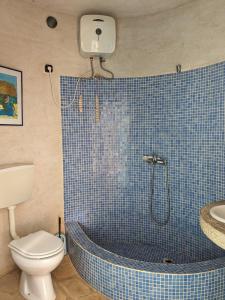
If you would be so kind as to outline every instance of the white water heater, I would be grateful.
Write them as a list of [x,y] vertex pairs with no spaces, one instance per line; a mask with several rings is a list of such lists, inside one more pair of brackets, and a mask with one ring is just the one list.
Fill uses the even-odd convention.
[[115,19],[109,16],[99,15],[83,15],[80,20],[80,51],[82,56],[87,58],[94,57],[101,57],[106,58],[112,55],[115,50],[116,44],[116,24]]

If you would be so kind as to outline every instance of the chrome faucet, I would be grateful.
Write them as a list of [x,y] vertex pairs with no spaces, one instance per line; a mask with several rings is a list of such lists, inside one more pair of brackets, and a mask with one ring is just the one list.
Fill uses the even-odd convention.
[[143,155],[143,160],[151,164],[155,164],[153,165],[157,164],[166,165],[167,163],[168,162],[164,159],[158,156],[154,155]]

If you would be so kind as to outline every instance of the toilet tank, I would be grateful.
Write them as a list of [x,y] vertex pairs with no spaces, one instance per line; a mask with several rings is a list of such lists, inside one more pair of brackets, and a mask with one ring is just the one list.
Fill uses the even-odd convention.
[[22,202],[29,200],[31,196],[32,192],[34,177],[34,164],[25,163],[23,164],[12,164],[0,165],[0,208],[4,208],[16,205]]

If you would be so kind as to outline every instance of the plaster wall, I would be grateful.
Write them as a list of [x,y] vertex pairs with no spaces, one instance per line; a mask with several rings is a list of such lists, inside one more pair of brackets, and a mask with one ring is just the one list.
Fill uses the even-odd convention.
[[188,70],[216,63],[225,60],[225,54],[224,49],[225,43],[223,36],[225,29],[224,17],[225,9],[224,1],[220,0],[211,1],[209,0],[194,0],[175,9],[170,10],[151,16],[145,16],[137,18],[128,18],[119,20],[118,25],[118,42],[116,54],[112,57],[111,62],[116,74],[120,76],[144,76],[164,74],[175,72],[177,64],[182,64],[182,70]]

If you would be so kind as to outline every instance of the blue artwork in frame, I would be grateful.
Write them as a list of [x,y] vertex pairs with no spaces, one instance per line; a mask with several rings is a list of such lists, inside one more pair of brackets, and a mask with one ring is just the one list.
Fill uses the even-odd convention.
[[13,69],[2,66],[0,66],[0,125],[6,125],[23,126],[23,117],[22,96],[22,72],[18,70]]

